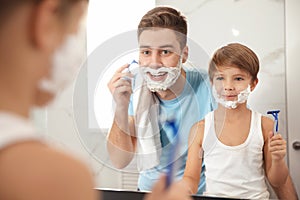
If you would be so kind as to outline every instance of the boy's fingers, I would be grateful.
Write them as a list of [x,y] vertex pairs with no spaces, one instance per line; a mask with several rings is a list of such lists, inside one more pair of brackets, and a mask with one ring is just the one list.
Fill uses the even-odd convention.
[[165,190],[166,182],[166,176],[164,175],[162,175],[159,179],[158,181],[154,186],[152,190],[152,192],[161,192]]
[[286,145],[286,141],[281,139],[274,139],[276,140],[272,140],[270,143],[271,146],[275,146],[280,145],[285,146]]
[[272,131],[269,132],[269,136],[270,140],[274,135],[274,132]]

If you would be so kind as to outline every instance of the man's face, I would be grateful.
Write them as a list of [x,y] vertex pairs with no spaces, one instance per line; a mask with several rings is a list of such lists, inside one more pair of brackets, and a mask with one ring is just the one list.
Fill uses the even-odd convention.
[[140,66],[147,66],[156,69],[163,66],[166,67],[176,67],[180,58],[181,53],[180,46],[179,42],[174,31],[169,29],[157,28],[155,29],[144,30],[141,34],[139,40],[139,61]]
[[140,34],[139,41],[139,64],[143,72],[144,78],[146,80],[148,88],[153,92],[162,92],[170,88],[171,86],[176,85],[178,79],[183,71],[181,67],[182,67],[182,63],[186,61],[188,53],[187,46],[181,51],[180,44],[178,38],[173,30],[162,28],[154,28],[145,30]]

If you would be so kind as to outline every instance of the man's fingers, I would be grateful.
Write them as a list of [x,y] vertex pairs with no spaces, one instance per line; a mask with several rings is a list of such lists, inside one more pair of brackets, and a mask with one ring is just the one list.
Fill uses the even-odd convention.
[[133,75],[130,73],[115,73],[113,77],[111,79],[108,84],[109,85],[114,83],[120,79],[126,77],[133,78]]
[[116,70],[115,73],[120,73],[125,69],[129,67],[129,64],[126,64]]

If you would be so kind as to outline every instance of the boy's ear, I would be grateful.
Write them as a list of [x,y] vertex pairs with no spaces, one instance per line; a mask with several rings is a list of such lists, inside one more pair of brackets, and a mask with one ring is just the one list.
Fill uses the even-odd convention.
[[62,37],[62,32],[58,22],[59,22],[58,18],[57,11],[59,7],[59,0],[43,0],[36,6],[33,12],[31,31],[32,40],[35,46],[40,49],[48,51],[51,51],[56,48],[59,44]]
[[188,57],[188,46],[186,46],[183,48],[183,52],[182,57],[183,55],[182,59],[182,63],[185,63],[187,61]]
[[253,91],[258,83],[259,80],[257,79],[253,81],[251,85],[251,89],[250,87],[251,91]]

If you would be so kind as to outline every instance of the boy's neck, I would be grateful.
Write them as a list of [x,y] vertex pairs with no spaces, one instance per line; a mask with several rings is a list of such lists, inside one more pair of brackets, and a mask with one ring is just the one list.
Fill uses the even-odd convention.
[[244,116],[249,113],[250,110],[247,108],[246,103],[245,103],[237,105],[237,108],[233,109],[226,108],[223,106],[219,104],[217,109],[215,111],[215,115],[216,115],[223,118],[224,120],[233,121],[241,119],[243,119],[243,115]]

